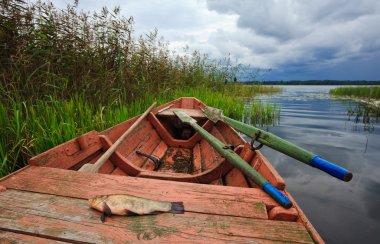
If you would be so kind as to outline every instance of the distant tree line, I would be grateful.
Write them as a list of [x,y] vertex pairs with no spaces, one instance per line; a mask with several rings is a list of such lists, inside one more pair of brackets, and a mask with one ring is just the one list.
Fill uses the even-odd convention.
[[288,81],[252,81],[244,82],[244,84],[253,84],[272,85],[380,85],[380,80],[378,81],[357,80],[292,80]]

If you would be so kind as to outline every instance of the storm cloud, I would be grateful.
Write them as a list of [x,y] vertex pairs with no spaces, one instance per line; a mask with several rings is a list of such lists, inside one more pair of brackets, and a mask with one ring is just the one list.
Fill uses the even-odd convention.
[[[148,32],[156,28],[165,39],[170,42],[172,49],[181,52],[185,46],[202,51],[217,59],[230,55],[232,59],[244,64],[248,64],[255,68],[270,68],[273,70],[264,79],[359,79],[380,80],[380,74],[379,62],[380,58],[380,2],[375,0],[352,1],[338,0],[313,0],[309,1],[273,0],[260,1],[256,0],[242,0],[238,1],[216,0],[172,1],[168,0],[156,1],[151,0],[147,1],[113,1],[111,6],[108,1],[94,1],[85,0],[80,2],[79,7],[87,11],[98,10],[104,5],[110,7],[120,5],[125,16],[134,16],[136,35]],[[60,0],[53,0],[56,5],[62,7],[68,2]]]

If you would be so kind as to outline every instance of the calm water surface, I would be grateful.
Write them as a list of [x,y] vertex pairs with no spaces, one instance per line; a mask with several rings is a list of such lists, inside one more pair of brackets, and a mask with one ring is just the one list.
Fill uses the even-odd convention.
[[334,99],[328,95],[328,91],[335,87],[329,86],[283,86],[283,93],[272,96],[261,96],[260,99],[266,102],[275,102],[282,107],[281,112],[280,125],[266,129],[285,139],[295,143],[352,171],[354,176],[352,180],[347,183],[336,179],[314,168],[308,166],[266,147],[261,150],[284,178],[287,183],[287,188],[325,241],[329,243],[380,243],[380,126],[376,121],[370,126],[348,120],[347,109],[356,106],[355,102]]

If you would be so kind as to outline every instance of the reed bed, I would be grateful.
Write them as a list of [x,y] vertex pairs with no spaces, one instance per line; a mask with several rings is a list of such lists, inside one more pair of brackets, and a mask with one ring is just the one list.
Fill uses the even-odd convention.
[[161,104],[182,96],[196,97],[209,105],[223,109],[226,115],[238,119],[246,118],[253,124],[273,123],[279,110],[274,106],[257,103],[247,103],[256,93],[279,92],[277,88],[261,86],[250,86],[235,84],[224,84],[225,77],[235,77],[238,68],[224,65],[229,60],[212,60],[206,55],[199,52],[188,52],[180,56],[172,52],[156,30],[139,37],[133,35],[133,17],[127,18],[120,15],[120,8],[109,10],[105,8],[100,12],[91,14],[82,12],[77,9],[77,1],[62,10],[56,8],[49,2],[41,2],[27,3],[22,0],[6,0],[0,2],[0,176],[6,175],[17,169],[26,165],[29,158],[90,130],[100,131],[142,113],[155,99]]
[[275,124],[279,116],[279,109],[274,105],[264,105],[259,102],[245,104],[242,96],[232,96],[219,91],[209,91],[205,89],[188,89],[186,90],[177,90],[172,93],[157,97],[149,95],[129,103],[117,102],[104,105],[96,105],[88,101],[84,97],[76,96],[68,100],[57,100],[52,97],[45,100],[33,100],[23,102],[13,101],[11,108],[6,108],[5,104],[0,103],[0,175],[7,175],[16,169],[26,165],[29,158],[91,130],[101,131],[123,121],[142,113],[155,98],[161,104],[182,96],[195,96],[207,104],[224,110],[225,115],[238,119],[244,118],[245,123],[260,125]]
[[380,88],[379,86],[375,86],[373,87],[340,87],[330,90],[330,94],[340,96],[347,96],[360,98],[367,99],[380,99]]

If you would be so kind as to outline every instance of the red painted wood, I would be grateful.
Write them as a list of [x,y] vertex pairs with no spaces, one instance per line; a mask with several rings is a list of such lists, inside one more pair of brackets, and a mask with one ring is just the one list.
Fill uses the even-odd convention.
[[273,167],[266,158],[262,155],[260,151],[256,151],[253,159],[251,163],[252,167],[253,167],[265,178],[278,189],[283,190],[285,189],[285,182],[283,179]]
[[[117,150],[122,156],[127,158],[132,152],[136,151],[137,148],[148,141],[152,134],[154,130],[149,121],[148,121],[146,117],[131,133],[123,142],[117,149]],[[120,136],[119,137],[123,134],[122,133],[118,135]]]
[[89,157],[96,152],[102,148],[102,144],[100,142],[98,134],[96,131],[91,131],[79,137],[86,137],[88,142],[88,147],[83,150],[79,147],[78,138],[75,138],[53,148],[30,159],[29,162],[30,165],[50,167],[68,169],[74,166]]
[[[191,109],[181,108],[182,112],[183,111],[191,117],[196,118],[207,118],[206,116],[201,110],[197,109]],[[154,114],[159,117],[172,117],[176,116],[174,113],[175,110],[179,108],[172,108],[168,109],[159,113]]]
[[[148,132],[146,136],[147,140],[145,140],[138,144],[138,145],[126,158],[129,162],[133,163],[136,167],[141,167],[147,160],[146,156],[139,155],[135,152],[138,150],[142,152],[147,154],[151,154],[156,147],[158,146],[161,141],[161,139],[155,130],[154,131],[153,129]],[[136,142],[136,138],[130,138],[130,140],[135,140]],[[124,143],[128,143],[127,141]]]
[[[161,159],[164,157],[166,150],[167,152],[168,147],[165,142],[161,140],[157,147],[155,148],[151,154],[155,157],[159,159]],[[146,160],[143,165],[142,168],[149,171],[153,171],[155,167],[154,163],[150,160]]]
[[189,109],[193,109],[194,107],[194,98],[188,97],[185,97],[181,98],[181,108]]
[[232,144],[237,145],[242,144],[245,142],[243,138],[231,127],[225,123],[221,121],[218,121],[216,124],[217,129],[219,130],[221,134],[224,138],[227,144]]
[[225,139],[218,129],[216,128],[218,127],[214,126],[211,131],[210,133],[218,139],[223,143],[227,145],[230,143],[227,143]]
[[193,174],[197,174],[202,172],[202,158],[200,149],[200,145],[198,142],[193,148]]
[[221,178],[219,178],[209,183],[212,185],[219,185],[223,186],[224,184],[223,179]]
[[[255,242],[278,241],[298,243],[313,243],[303,226],[298,223],[265,220],[195,213],[187,213],[178,215],[168,214],[129,217],[121,216],[114,216],[102,224],[99,219],[100,213],[89,208],[86,200],[43,194],[25,192],[11,191],[0,197],[1,214],[7,218],[0,218],[0,227],[25,233],[36,234],[46,237],[72,242],[78,241],[95,243],[104,242],[118,242],[127,240],[134,242],[142,241],[165,242],[212,242],[229,241],[234,243],[251,241]],[[14,203],[11,208],[6,207],[8,199],[12,199]]]
[[0,230],[0,243],[3,244],[25,243],[39,243],[43,244],[54,243],[66,243],[64,242],[58,241],[56,240],[48,239],[41,237],[33,236],[36,234],[30,233],[25,233],[25,234],[6,231]]
[[251,203],[264,202],[268,210],[278,205],[273,199],[260,189],[252,188],[240,188],[232,187],[167,181],[130,177],[111,175],[101,175],[93,173],[78,172],[52,168],[36,167],[32,167],[1,183],[9,189],[15,189],[79,198],[87,199],[96,195],[117,194],[128,194],[155,200],[168,201],[175,201],[182,200],[187,206],[188,210],[200,211],[200,210],[218,214],[226,215],[243,216],[248,217],[252,214],[250,208],[242,210],[246,203]]
[[[133,176],[137,175],[141,172],[141,168],[137,167],[130,162],[124,157],[117,150],[110,156],[109,160],[117,167],[118,167],[126,173]],[[112,145],[110,141],[106,136],[102,135],[101,134],[100,138],[103,145],[104,151],[108,150],[111,146]]]
[[273,220],[286,221],[296,221],[298,217],[298,211],[294,207],[287,209],[286,209],[281,206],[279,206],[274,208],[269,211],[269,219]]
[[[168,146],[175,147],[193,148],[196,143],[198,142],[202,139],[199,133],[195,133],[190,139],[186,140],[184,140],[174,139],[167,130],[153,113],[151,112],[148,116],[148,118],[155,129],[160,136],[165,142]],[[204,129],[208,131],[212,130],[213,124],[211,121],[207,121],[202,127]]]
[[137,177],[145,178],[165,180],[174,181],[187,182],[200,183],[207,184],[214,180],[219,178],[224,175],[233,168],[229,163],[223,161],[218,165],[214,168],[212,168],[202,172],[194,174],[186,174],[166,172],[148,171],[142,171]]
[[116,175],[127,176],[127,175],[124,171],[117,167],[111,172],[111,175]]
[[238,169],[234,168],[225,176],[225,179],[226,185],[236,187],[249,187],[249,186],[243,174]]

